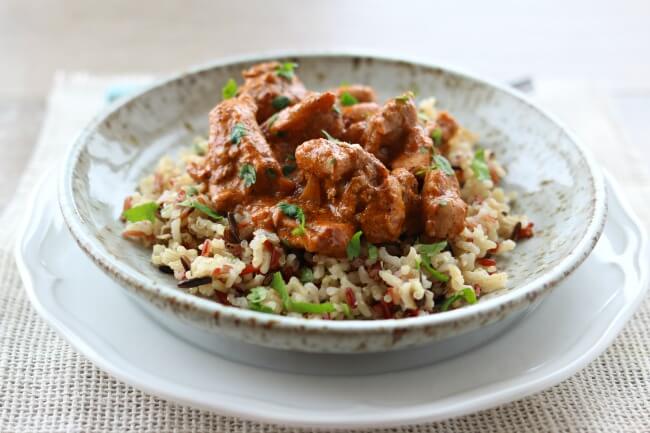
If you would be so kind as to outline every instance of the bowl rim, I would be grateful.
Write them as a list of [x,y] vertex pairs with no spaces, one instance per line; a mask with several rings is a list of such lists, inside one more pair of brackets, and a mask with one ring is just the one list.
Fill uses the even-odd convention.
[[[604,177],[591,152],[565,124],[517,90],[506,85],[480,77],[444,62],[433,62],[421,57],[381,53],[370,50],[338,50],[284,50],[222,57],[217,60],[196,66],[155,81],[131,95],[108,104],[82,129],[68,147],[59,177],[58,200],[64,221],[76,242],[94,263],[120,281],[127,289],[145,292],[169,303],[188,308],[199,314],[242,323],[253,322],[260,326],[274,329],[328,332],[335,334],[366,332],[389,332],[397,330],[440,327],[505,310],[514,311],[525,307],[548,292],[578,267],[592,251],[604,228],[607,210]],[[522,285],[472,305],[449,311],[422,316],[398,319],[354,320],[337,321],[309,319],[266,314],[225,305],[184,292],[172,285],[157,285],[144,276],[103,252],[96,244],[97,240],[84,225],[76,206],[72,176],[80,155],[88,139],[105,119],[118,110],[143,95],[184,77],[237,63],[265,61],[300,57],[367,58],[381,61],[403,63],[436,69],[495,89],[519,100],[559,127],[567,136],[586,163],[594,191],[593,210],[586,230],[574,249],[553,269]]]

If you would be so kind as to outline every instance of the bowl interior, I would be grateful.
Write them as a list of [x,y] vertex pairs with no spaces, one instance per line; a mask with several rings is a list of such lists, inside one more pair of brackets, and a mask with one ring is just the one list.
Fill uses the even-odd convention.
[[[368,84],[375,87],[381,100],[413,89],[419,99],[435,95],[439,107],[449,110],[463,126],[478,134],[481,146],[493,149],[508,172],[502,187],[519,195],[513,207],[516,212],[526,213],[535,224],[536,237],[519,244],[515,252],[501,262],[503,269],[509,273],[508,289],[517,289],[554,269],[574,251],[593,221],[596,210],[597,183],[584,155],[565,131],[536,108],[508,91],[464,75],[439,68],[392,60],[351,56],[306,56],[297,58],[299,75],[308,88],[325,89],[337,86],[343,81]],[[175,288],[175,281],[149,264],[149,251],[121,238],[122,223],[118,220],[124,197],[134,190],[140,177],[150,172],[162,154],[175,154],[182,147],[189,145],[195,136],[207,134],[207,112],[220,101],[221,87],[231,76],[240,81],[241,70],[254,62],[240,62],[204,69],[164,83],[128,101],[94,123],[84,131],[69,157],[62,188],[68,189],[78,229],[84,233],[92,249],[150,286]]]

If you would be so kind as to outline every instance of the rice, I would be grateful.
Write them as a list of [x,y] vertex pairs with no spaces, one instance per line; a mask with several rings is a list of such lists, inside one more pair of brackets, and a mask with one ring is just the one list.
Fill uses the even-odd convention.
[[[205,193],[204,185],[195,183],[185,170],[188,162],[201,163],[207,147],[205,139],[195,139],[192,151],[186,151],[178,161],[166,156],[159,161],[154,172],[140,180],[138,191],[125,199],[124,210],[154,202],[158,205],[155,218],[126,223],[123,236],[152,248],[151,263],[172,274],[185,291],[226,304],[271,314],[330,320],[398,318],[429,314],[464,305],[482,294],[503,290],[507,287],[508,275],[498,269],[496,258],[514,251],[517,239],[509,239],[517,229],[529,238],[531,226],[526,215],[511,214],[511,202],[515,197],[499,187],[497,182],[507,174],[488,148],[484,154],[492,179],[477,179],[472,166],[479,138],[461,127],[449,143],[448,159],[463,178],[461,197],[469,205],[464,230],[442,250],[430,255],[423,254],[413,245],[402,245],[402,254],[393,254],[385,247],[378,248],[376,258],[339,259],[307,253],[300,257],[285,250],[277,234],[261,229],[255,230],[250,238],[233,245],[226,240],[227,221],[208,216],[200,209],[182,204],[188,199]],[[427,99],[420,104],[420,114],[428,119],[436,116],[435,100]],[[276,271],[282,273],[288,300],[272,285],[271,278]],[[294,311],[289,305],[318,306],[328,311]],[[434,269],[438,277],[431,277],[426,268]]]

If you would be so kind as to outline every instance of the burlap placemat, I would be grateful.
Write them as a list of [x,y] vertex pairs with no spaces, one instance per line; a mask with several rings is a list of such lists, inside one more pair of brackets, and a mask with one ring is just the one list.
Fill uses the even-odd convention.
[[[0,432],[208,432],[244,432],[301,431],[229,418],[169,402],[137,390],[110,377],[79,355],[42,320],[30,306],[18,275],[12,254],[15,224],[22,218],[26,198],[43,170],[55,163],[77,130],[103,105],[106,86],[115,80],[76,75],[58,75],[49,101],[48,113],[39,143],[14,199],[0,218]],[[650,432],[650,302],[648,298],[608,351],[575,376],[544,392],[497,408],[439,423],[386,430],[396,432]],[[573,85],[541,86],[541,100],[551,106],[591,144],[598,157],[619,180],[628,194],[634,194],[636,209],[644,221],[650,221],[650,179],[640,146],[621,145],[619,134],[609,120],[604,102],[593,93]]]

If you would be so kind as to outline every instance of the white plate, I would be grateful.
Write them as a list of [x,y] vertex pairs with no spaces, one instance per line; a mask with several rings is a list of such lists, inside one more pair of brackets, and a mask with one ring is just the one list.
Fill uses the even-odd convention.
[[291,374],[247,366],[226,360],[186,342],[163,330],[137,307],[114,282],[93,266],[72,240],[56,210],[52,185],[46,182],[38,189],[16,248],[16,259],[31,301],[39,313],[78,350],[105,371],[136,387],[167,399],[229,415],[282,424],[331,428],[403,425],[444,419],[503,404],[549,387],[567,378],[586,365],[606,349],[638,306],[647,287],[648,242],[644,231],[609,180],[608,184],[610,213],[604,234],[591,256],[571,277],[557,287],[545,302],[511,329],[489,343],[462,355],[424,367],[388,374],[340,377],[331,377]]

